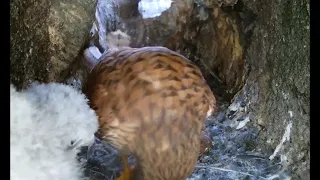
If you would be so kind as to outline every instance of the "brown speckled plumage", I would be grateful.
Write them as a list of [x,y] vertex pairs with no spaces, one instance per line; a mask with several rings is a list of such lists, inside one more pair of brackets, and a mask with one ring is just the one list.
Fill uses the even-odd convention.
[[199,69],[190,61],[181,55],[164,47],[146,47],[142,48],[126,48],[103,54],[98,64],[93,68],[83,89],[84,93],[88,96],[91,106],[99,116],[100,132],[104,139],[112,144],[124,153],[132,153],[138,158],[133,179],[138,180],[184,180],[192,173],[200,151],[200,143],[204,121],[208,115],[212,114],[216,107],[216,102],[213,94],[204,79]]

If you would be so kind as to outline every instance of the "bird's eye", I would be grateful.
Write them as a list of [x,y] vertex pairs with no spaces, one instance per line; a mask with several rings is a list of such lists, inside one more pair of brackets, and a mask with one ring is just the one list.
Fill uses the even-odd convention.
[[70,143],[71,146],[73,146],[75,142],[73,139]]

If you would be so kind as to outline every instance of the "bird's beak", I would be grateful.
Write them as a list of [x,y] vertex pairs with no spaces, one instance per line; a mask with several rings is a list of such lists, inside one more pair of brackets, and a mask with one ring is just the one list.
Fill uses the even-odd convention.
[[72,145],[67,148],[73,150],[80,148],[78,147],[82,147],[81,146],[82,139],[77,139]]
[[103,139],[101,134],[98,130],[95,134],[95,137],[101,141]]

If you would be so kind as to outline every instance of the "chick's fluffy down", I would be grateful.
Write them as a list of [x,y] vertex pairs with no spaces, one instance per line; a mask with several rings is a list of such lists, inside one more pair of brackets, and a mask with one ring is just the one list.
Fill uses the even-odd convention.
[[87,106],[87,100],[84,95],[71,87],[66,85],[55,83],[47,84],[34,84],[29,88],[19,93],[14,86],[10,84],[10,97],[11,101],[10,106],[10,145],[11,151],[10,155],[11,161],[11,178],[14,180],[75,180],[84,179],[81,168],[81,164],[77,161],[76,156],[79,151],[79,146],[91,145],[94,141],[94,134],[98,128],[98,121],[94,111]]

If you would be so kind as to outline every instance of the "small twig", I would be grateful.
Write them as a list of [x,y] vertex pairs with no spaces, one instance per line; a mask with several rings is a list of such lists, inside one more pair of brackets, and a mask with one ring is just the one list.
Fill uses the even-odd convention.
[[105,178],[106,177],[103,173],[90,169],[91,172],[98,174]]
[[196,165],[196,168],[210,168],[210,169],[222,171],[227,172],[231,172],[240,174],[245,175],[252,177],[258,177],[262,179],[266,180],[268,179],[261,176],[256,176],[252,174],[247,173],[233,170],[229,169],[214,167],[215,166],[210,166]]
[[199,59],[200,61],[206,69],[207,69],[211,76],[212,76],[216,79],[221,83],[223,81],[216,75],[215,74],[209,67],[205,62],[204,64],[204,62],[200,57]]
[[270,160],[264,157],[259,156],[255,155],[251,155],[242,154],[238,155],[235,157],[238,159],[248,160],[253,159],[257,159],[266,161],[270,161]]
[[273,165],[269,166],[261,171],[262,172],[264,172],[274,167],[279,165],[282,166],[282,163],[280,162],[281,163],[277,163]]

